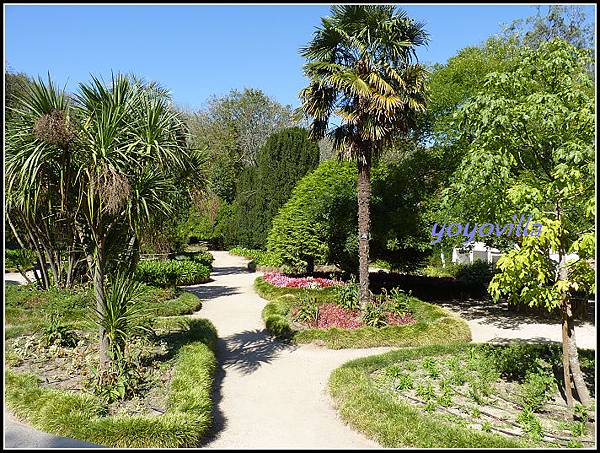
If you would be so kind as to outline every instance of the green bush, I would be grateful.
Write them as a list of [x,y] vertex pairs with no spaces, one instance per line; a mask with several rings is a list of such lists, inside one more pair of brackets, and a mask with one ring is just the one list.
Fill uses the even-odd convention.
[[140,281],[147,284],[162,287],[190,285],[208,282],[211,270],[208,266],[189,260],[145,260],[138,263],[136,271],[136,278]]
[[335,302],[343,308],[351,310],[355,310],[360,308],[359,293],[359,287],[353,275],[350,280],[346,284],[334,286],[335,296]]
[[38,378],[32,374],[16,373],[10,370],[5,370],[5,400],[7,407],[19,417],[36,428],[49,433],[90,442],[108,447],[121,448],[196,448],[212,423],[212,393],[216,361],[213,350],[216,340],[216,330],[208,320],[195,319],[188,322],[188,331],[183,335],[182,345],[177,352],[175,364],[175,374],[170,386],[166,413],[161,416],[107,416],[108,408],[101,399],[89,394],[69,392],[42,386]]
[[487,288],[493,276],[492,265],[481,260],[477,260],[470,264],[460,264],[453,267],[452,272],[454,277],[468,286],[474,293],[484,294],[487,292]]
[[[299,272],[309,271],[313,265],[332,263],[346,271],[356,272],[358,265],[357,212],[357,198],[356,194],[357,174],[356,164],[352,162],[325,161],[315,170],[300,180],[292,192],[290,199],[279,211],[273,220],[267,243],[267,249],[275,254],[280,261]],[[371,260],[386,259],[396,267],[409,267],[410,263],[417,264],[430,248],[430,231],[418,210],[414,208],[429,192],[431,183],[422,176],[432,170],[410,158],[398,165],[379,164],[372,168],[372,227]]]
[[36,261],[36,257],[35,253],[31,250],[27,249],[5,249],[5,271],[12,272],[16,271],[23,272],[33,269],[35,265]]
[[212,263],[214,259],[213,255],[207,251],[198,251],[196,252],[182,252],[173,256],[173,259],[180,261],[184,261],[188,260],[208,267],[212,269]]
[[539,411],[543,407],[550,397],[557,389],[557,385],[551,369],[549,370],[541,370],[537,372],[531,371],[527,373],[525,380],[520,389],[520,398],[523,406],[528,408],[535,412]]
[[269,267],[279,267],[282,263],[277,259],[276,255],[266,251],[255,249],[249,249],[241,247],[234,247],[229,250],[229,254],[241,256],[252,260],[258,265]]

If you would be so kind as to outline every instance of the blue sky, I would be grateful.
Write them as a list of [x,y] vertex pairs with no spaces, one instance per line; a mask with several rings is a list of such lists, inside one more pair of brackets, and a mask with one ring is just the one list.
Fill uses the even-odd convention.
[[[57,82],[73,91],[79,82],[88,80],[90,74],[110,76],[110,72],[133,72],[149,80],[156,80],[170,89],[176,102],[181,106],[193,109],[201,107],[210,95],[224,95],[231,89],[249,87],[259,88],[282,103],[298,106],[297,92],[306,84],[301,69],[303,62],[297,50],[308,42],[321,17],[329,14],[328,5],[221,5],[217,6],[201,5],[164,6],[158,5],[122,6],[57,6],[5,5],[5,61],[13,70],[34,75],[45,75],[48,71]],[[430,45],[418,52],[421,62],[444,62],[465,46],[479,43],[487,37],[500,31],[503,24],[535,14],[536,8],[531,5],[435,5],[411,5],[402,7],[415,19],[424,22],[431,37]],[[594,10],[590,5],[588,14],[593,17]]]

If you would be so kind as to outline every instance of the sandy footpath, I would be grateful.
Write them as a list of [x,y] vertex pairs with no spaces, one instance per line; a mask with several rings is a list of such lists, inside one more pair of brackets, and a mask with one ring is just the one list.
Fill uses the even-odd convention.
[[311,345],[289,346],[275,340],[265,331],[261,316],[262,309],[267,302],[258,296],[252,288],[254,280],[261,274],[246,271],[247,260],[230,255],[226,252],[211,252],[215,256],[213,282],[188,288],[203,300],[203,307],[195,316],[209,319],[215,324],[220,338],[217,354],[222,370],[217,377],[216,410],[216,432],[204,445],[211,448],[363,448],[378,447],[377,443],[352,430],[339,419],[327,393],[327,381],[332,370],[351,359],[384,352],[390,348],[381,348],[346,350],[329,350]]

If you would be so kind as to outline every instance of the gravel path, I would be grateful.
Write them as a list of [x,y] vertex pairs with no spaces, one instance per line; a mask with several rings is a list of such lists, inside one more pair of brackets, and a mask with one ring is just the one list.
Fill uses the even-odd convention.
[[226,252],[211,252],[215,256],[213,282],[188,288],[203,300],[203,307],[195,316],[209,319],[216,325],[220,339],[216,353],[223,370],[217,376],[215,412],[216,427],[214,435],[203,446],[213,448],[375,448],[379,445],[351,429],[340,420],[327,393],[327,381],[332,370],[353,358],[385,352],[388,348],[345,350],[329,350],[311,345],[293,346],[276,341],[265,331],[261,316],[262,309],[267,302],[258,296],[252,288],[255,278],[261,274],[248,272],[246,266],[247,260],[230,255]]
[[[507,303],[494,303],[490,301],[474,300],[443,302],[437,303],[466,320],[471,330],[473,342],[484,342],[505,343],[515,340],[526,340],[544,342],[562,342],[562,332],[560,319],[551,319],[516,313],[507,309]],[[587,315],[585,320],[575,320],[575,332],[576,340],[578,348],[596,349],[596,337],[594,301],[590,301]]]

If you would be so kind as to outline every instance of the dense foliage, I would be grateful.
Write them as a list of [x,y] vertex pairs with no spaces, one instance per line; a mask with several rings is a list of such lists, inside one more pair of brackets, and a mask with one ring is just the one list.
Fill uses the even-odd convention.
[[136,270],[136,278],[142,282],[161,287],[191,285],[205,282],[209,280],[211,268],[205,264],[200,263],[192,260],[143,260],[138,263]]
[[319,149],[317,144],[310,139],[307,131],[300,128],[285,129],[270,136],[257,154],[255,166],[250,167],[243,173],[237,186],[235,209],[235,229],[238,244],[250,248],[261,248],[265,246],[268,233],[271,227],[272,219],[287,200],[298,180],[316,167],[319,161]]
[[[325,161],[314,171],[299,181],[290,198],[274,219],[268,242],[268,249],[284,264],[296,270],[306,271],[316,264],[334,263],[342,269],[355,272],[358,266],[357,251],[358,243],[355,225],[349,219],[357,219],[356,194],[356,184],[357,172],[355,164]],[[380,165],[374,168],[372,179],[373,191],[373,228],[372,249],[374,258],[383,257],[397,264],[417,263],[428,248],[428,241],[423,224],[424,220],[414,208],[415,203],[422,203],[435,185],[430,175],[434,161],[423,152],[406,159],[399,165]],[[413,190],[416,186],[422,190]]]

